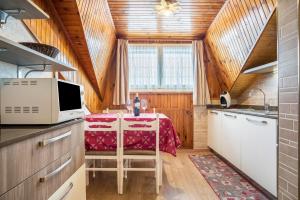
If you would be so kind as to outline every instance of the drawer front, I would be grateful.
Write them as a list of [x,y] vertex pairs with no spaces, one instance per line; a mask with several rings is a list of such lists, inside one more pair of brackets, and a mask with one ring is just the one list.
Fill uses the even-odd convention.
[[11,190],[0,197],[0,200],[46,200],[62,185],[84,164],[84,152],[81,146],[76,147],[71,153],[66,154],[34,175],[30,177],[20,184]]
[[85,165],[83,165],[75,172],[77,173],[73,174],[60,188],[47,200],[86,200],[86,186],[85,182],[86,177],[85,176],[86,172],[85,169]]
[[0,149],[0,196],[10,189],[14,187],[26,179],[39,171],[54,161],[58,159],[70,151],[77,146],[81,146],[84,147],[83,123],[79,123],[57,130],[11,145],[5,147]]

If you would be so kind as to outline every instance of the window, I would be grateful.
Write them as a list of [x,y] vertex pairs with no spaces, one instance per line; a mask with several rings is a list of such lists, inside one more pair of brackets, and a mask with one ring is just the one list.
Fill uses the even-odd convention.
[[192,90],[193,86],[193,75],[192,52],[192,44],[150,44],[130,44],[128,52],[129,64],[129,79],[130,89],[146,90],[157,89],[180,90]]

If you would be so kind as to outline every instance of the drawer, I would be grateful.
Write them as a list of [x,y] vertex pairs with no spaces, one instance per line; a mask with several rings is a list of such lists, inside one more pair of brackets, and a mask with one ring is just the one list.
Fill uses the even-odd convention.
[[60,186],[64,184],[84,163],[84,152],[82,147],[78,145],[70,154],[70,152],[64,155],[60,158],[41,170],[39,172],[28,178],[23,182],[0,197],[0,200],[46,200],[60,188]]
[[82,165],[63,185],[47,200],[86,200],[86,186],[85,182],[86,177],[85,176],[86,172],[85,169],[85,165]]
[[77,146],[82,146],[84,149],[84,142],[83,123],[79,123],[60,129],[26,140],[4,147],[0,149],[0,196],[7,191],[23,181],[27,178],[31,176],[54,161],[58,159],[67,153]]

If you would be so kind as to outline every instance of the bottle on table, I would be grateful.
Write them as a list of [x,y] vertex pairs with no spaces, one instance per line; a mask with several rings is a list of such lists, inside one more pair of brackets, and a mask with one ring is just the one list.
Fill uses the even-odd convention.
[[136,93],[136,95],[134,99],[134,116],[139,116],[140,114],[140,100],[138,96],[138,93]]

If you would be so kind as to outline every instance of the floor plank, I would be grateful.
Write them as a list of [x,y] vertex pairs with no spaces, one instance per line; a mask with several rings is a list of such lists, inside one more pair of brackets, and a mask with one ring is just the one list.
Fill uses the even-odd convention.
[[[218,199],[214,192],[196,168],[187,155],[194,154],[212,154],[208,151],[204,150],[200,151],[190,150],[178,150],[177,158],[167,154],[163,154],[163,185],[160,189],[160,195],[155,195],[155,181],[153,172],[128,172],[128,178],[124,183],[124,195],[117,195],[117,189],[116,172],[96,172],[96,179],[90,178],[90,183],[87,189],[87,200],[155,200],[211,200]],[[144,162],[134,162],[133,166],[144,166]],[[153,165],[153,163],[147,163],[148,166]],[[105,164],[110,165],[113,163],[106,163]]]

